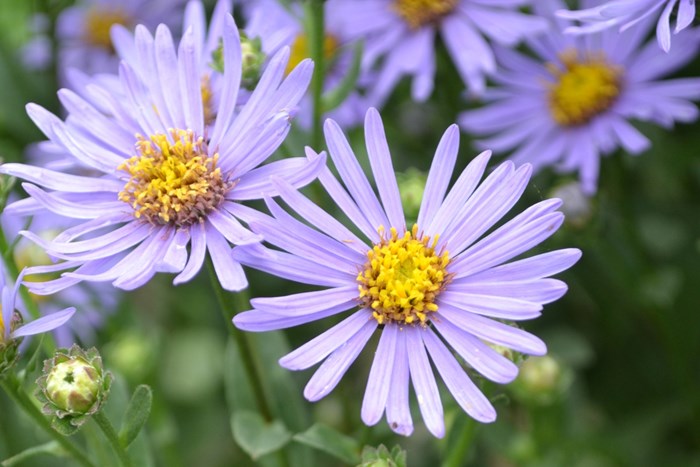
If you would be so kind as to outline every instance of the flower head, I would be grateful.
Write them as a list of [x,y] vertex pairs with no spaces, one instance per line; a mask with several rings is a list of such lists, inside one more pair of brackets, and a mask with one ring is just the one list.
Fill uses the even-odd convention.
[[[289,130],[291,117],[310,80],[313,64],[306,59],[285,77],[289,50],[283,47],[271,60],[245,106],[236,105],[241,78],[241,49],[237,28],[230,14],[221,14],[218,34],[205,35],[202,3],[192,2],[188,7],[186,21],[189,25],[177,48],[167,27],[159,25],[154,38],[143,25],[136,28],[132,55],[121,63],[118,97],[95,82],[88,87],[99,108],[68,89],[58,93],[69,113],[65,122],[35,104],[28,105],[28,113],[63,156],[77,161],[75,168],[64,164],[65,170],[42,168],[21,164],[4,164],[0,171],[29,181],[22,185],[31,197],[8,206],[7,213],[13,215],[27,215],[45,210],[81,221],[48,241],[31,232],[24,233],[54,257],[65,260],[55,265],[30,268],[30,274],[72,270],[55,279],[28,285],[37,294],[51,294],[83,280],[109,281],[119,288],[132,289],[143,285],[157,272],[177,273],[175,284],[190,280],[200,269],[208,251],[222,286],[228,290],[240,290],[248,285],[242,268],[231,256],[230,245],[258,242],[261,238],[243,227],[238,219],[246,209],[237,202],[261,198],[264,193],[276,193],[268,178],[276,174],[298,187],[312,180],[323,162],[293,157],[258,167],[279,147]],[[202,56],[209,42],[217,43],[222,36],[223,75],[210,67],[211,56]],[[121,41],[119,49],[127,49]]]
[[79,0],[76,4],[62,11],[57,20],[56,33],[59,45],[58,52],[58,63],[61,79],[67,78],[68,69],[75,68],[90,75],[98,73],[115,73],[119,65],[119,57],[113,46],[111,32],[115,26],[126,31],[133,31],[137,24],[144,24],[150,27],[156,27],[159,23],[172,24],[182,10],[183,0],[165,1],[126,0],[118,2],[106,0]]
[[[519,372],[516,365],[486,343],[499,344],[527,354],[542,355],[547,351],[544,342],[508,322],[538,317],[543,305],[559,298],[567,291],[564,282],[546,277],[569,268],[580,256],[580,250],[566,249],[511,261],[553,234],[563,221],[559,200],[551,199],[536,204],[493,231],[494,225],[516,204],[532,172],[528,164],[516,169],[510,161],[501,165],[479,185],[491,153],[486,152],[474,159],[447,193],[457,155],[459,132],[454,125],[447,130],[439,145],[428,178],[416,225],[407,227],[380,115],[370,108],[365,121],[366,146],[380,198],[376,196],[338,125],[330,119],[325,124],[326,141],[344,186],[325,168],[318,178],[335,202],[366,239],[361,238],[279,178],[277,182],[281,199],[309,224],[302,223],[268,197],[267,202],[273,216],[250,219],[250,226],[278,250],[254,244],[234,248],[234,256],[244,264],[291,280],[327,288],[283,297],[252,299],[253,310],[235,316],[234,325],[249,331],[269,331],[298,325],[359,308],[338,324],[281,359],[281,365],[299,371],[323,362],[305,388],[304,395],[314,402],[331,392],[378,327],[381,331],[362,406],[362,420],[372,426],[385,414],[392,431],[408,436],[413,428],[409,407],[409,377],[428,428],[435,436],[444,436],[443,412],[429,357],[460,406],[478,421],[491,422],[497,416],[493,407],[468,376],[445,342],[474,370],[499,383],[511,382]],[[309,150],[309,158],[319,157]]]
[[476,95],[484,91],[485,77],[496,70],[491,42],[511,47],[525,37],[544,31],[548,25],[544,19],[522,13],[516,7],[529,1],[499,2],[483,0],[330,0],[327,7],[344,20],[342,33],[345,38],[365,40],[365,51],[362,64],[364,73],[370,73],[380,59],[384,59],[369,89],[369,102],[376,106],[381,106],[402,76],[409,75],[413,77],[412,88],[413,99],[420,101],[427,99],[433,90],[436,66],[435,35],[440,34],[460,75],[470,91]]
[[[700,31],[690,29],[677,37],[678,46],[667,55],[652,43],[645,43],[649,23],[638,24],[621,34],[609,30],[600,32],[586,40],[554,30],[543,36],[526,41],[535,57],[502,48],[496,48],[496,56],[501,68],[493,77],[497,87],[487,94],[485,107],[463,113],[458,121],[465,130],[485,137],[478,145],[500,151],[514,150],[510,158],[516,163],[531,162],[536,170],[549,165],[562,172],[578,171],[584,194],[591,195],[596,191],[601,156],[609,154],[619,147],[635,155],[649,148],[650,141],[628,122],[633,119],[653,122],[668,128],[676,121],[689,122],[697,118],[698,110],[691,101],[700,99],[700,78],[661,79],[689,62],[696,55],[700,41]],[[541,14],[552,16],[552,10],[539,6]],[[562,27],[567,21],[557,20]]]
[[50,331],[62,325],[70,319],[75,312],[75,308],[71,307],[54,313],[49,314],[23,325],[23,317],[16,309],[15,302],[18,291],[24,275],[24,270],[18,278],[14,287],[8,286],[5,282],[5,274],[0,272],[0,287],[2,295],[2,306],[0,312],[0,376],[13,366],[19,355],[17,351],[20,341],[25,337]]
[[619,31],[623,32],[650,17],[660,14],[656,29],[657,40],[660,47],[667,53],[671,47],[671,15],[676,11],[674,35],[691,25],[695,16],[695,0],[616,0],[606,2],[601,5],[573,11],[561,9],[556,12],[558,17],[581,22],[579,26],[570,26],[565,29],[565,33],[578,34],[588,34],[619,26]]

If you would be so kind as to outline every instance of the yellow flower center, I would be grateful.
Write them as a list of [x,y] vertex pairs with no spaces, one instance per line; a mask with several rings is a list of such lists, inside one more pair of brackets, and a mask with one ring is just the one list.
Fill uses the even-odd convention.
[[163,134],[156,134],[147,139],[140,135],[136,144],[137,155],[120,165],[117,169],[126,171],[130,177],[124,188],[119,194],[119,199],[129,204],[134,210],[135,217],[144,219],[153,224],[162,225],[187,226],[203,220],[206,215],[218,206],[235,183],[228,180],[217,166],[218,154],[208,155],[207,146],[202,137],[198,137],[190,130],[171,129],[169,137]]
[[416,29],[426,24],[434,22],[451,12],[458,4],[458,0],[393,0],[392,9],[408,24],[411,29]]
[[593,58],[579,61],[575,52],[568,52],[561,55],[561,61],[564,66],[563,71],[551,63],[549,67],[551,73],[557,78],[557,82],[549,88],[549,106],[553,119],[562,126],[573,126],[587,123],[594,117],[608,109],[614,102],[620,93],[621,79],[621,73],[619,69],[607,63],[602,59]]
[[85,19],[85,35],[84,40],[89,44],[109,50],[113,50],[110,34],[110,29],[113,24],[120,24],[126,26],[130,25],[130,18],[124,11],[117,7],[108,9],[98,8],[93,7],[87,11]]
[[391,235],[387,239],[383,228],[378,229],[382,240],[367,252],[368,261],[357,277],[360,301],[362,306],[372,310],[373,317],[381,324],[388,322],[426,325],[428,314],[437,310],[436,297],[449,280],[450,274],[445,270],[450,261],[448,251],[435,252],[438,236],[431,239],[418,233],[418,226],[414,225],[411,231],[406,231],[400,238],[396,229],[392,227],[390,231]]
[[[295,39],[291,46],[290,52],[290,56],[285,73],[288,74],[303,60],[310,57],[311,53],[308,38],[306,34],[302,32]],[[334,56],[338,48],[338,41],[333,35],[326,34],[324,38],[323,47],[323,55],[326,62],[330,61]]]

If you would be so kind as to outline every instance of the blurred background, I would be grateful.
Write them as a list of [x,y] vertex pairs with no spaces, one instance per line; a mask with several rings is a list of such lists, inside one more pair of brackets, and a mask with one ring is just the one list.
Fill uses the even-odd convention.
[[[332,394],[314,405],[303,400],[301,392],[312,371],[291,373],[275,366],[277,358],[334,324],[333,318],[284,332],[250,335],[266,351],[257,364],[270,369],[271,383],[285,389],[281,404],[289,406],[288,430],[298,433],[319,421],[354,439],[358,446],[399,445],[407,451],[408,465],[588,467],[639,466],[700,466],[700,123],[667,130],[642,124],[637,127],[653,141],[652,148],[636,158],[620,152],[603,159],[598,193],[592,199],[581,196],[571,179],[546,171],[535,176],[518,208],[555,195],[564,198],[567,223],[539,251],[578,246],[584,256],[571,271],[559,275],[571,288],[561,300],[545,307],[542,318],[521,325],[548,343],[549,356],[524,360],[519,379],[507,386],[482,383],[498,410],[498,421],[486,426],[471,421],[441,385],[449,433],[444,440],[434,440],[415,413],[416,430],[410,438],[397,437],[383,422],[369,429],[360,422],[360,406],[377,336]],[[85,345],[96,345],[117,381],[106,410],[118,417],[131,390],[143,383],[153,386],[154,409],[145,434],[137,442],[145,466],[223,466],[255,464],[233,441],[228,409],[246,382],[235,379],[236,349],[227,345],[228,331],[205,273],[188,284],[173,288],[169,275],[159,274],[144,288],[112,298],[114,311],[104,313],[94,335],[83,339]],[[17,1],[0,0],[0,156],[5,162],[26,160],[28,146],[44,137],[26,115],[24,104],[33,101],[60,115],[56,69],[52,58],[55,17],[73,3],[66,0]],[[420,200],[419,192],[440,136],[461,111],[474,105],[462,97],[464,88],[442,44],[438,43],[437,87],[432,97],[424,104],[411,102],[409,82],[402,82],[381,112],[405,200]],[[0,393],[0,459],[4,459],[46,438]],[[280,295],[300,290],[288,282],[249,270],[251,296]],[[280,157],[300,154],[307,137],[298,128],[280,151]],[[463,133],[457,174],[478,152]],[[348,465],[334,457],[314,451],[313,465]],[[21,465],[65,465],[53,458],[38,457]],[[350,135],[354,148],[363,148],[362,130],[351,130]],[[698,58],[679,75],[700,76]],[[46,61],[41,64],[33,47],[48,47]],[[279,465],[272,454],[261,459],[264,465]],[[287,449],[308,449],[292,442]],[[80,436],[98,436],[85,429]]]

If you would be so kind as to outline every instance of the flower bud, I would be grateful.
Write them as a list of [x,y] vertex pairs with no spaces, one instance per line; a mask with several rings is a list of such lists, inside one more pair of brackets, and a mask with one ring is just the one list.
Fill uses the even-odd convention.
[[426,174],[416,169],[412,168],[405,172],[396,174],[397,182],[399,188],[401,200],[407,221],[407,225],[413,224],[418,216],[427,178]]
[[[259,37],[251,39],[242,31],[240,31],[241,57],[242,65],[241,86],[246,89],[252,89],[257,83],[260,77],[262,68],[266,58],[266,54],[262,50],[262,44]],[[220,73],[224,73],[223,45],[223,41],[219,41],[219,45],[212,53],[212,61],[209,66]]]
[[16,312],[13,315],[12,321],[9,325],[9,330],[7,329],[2,317],[2,313],[0,311],[0,378],[11,368],[14,366],[19,356],[18,348],[22,340],[21,338],[5,338],[21,325],[23,320],[20,314]]
[[382,444],[376,448],[369,446],[365,446],[362,452],[362,461],[359,467],[406,467],[406,451],[397,445],[390,451]]
[[568,387],[572,379],[572,374],[570,369],[564,366],[556,359],[548,355],[540,357],[530,357],[524,361],[520,368],[520,372],[518,378],[512,383],[511,388],[517,398],[525,402],[530,402],[541,405],[548,405],[555,401]]
[[57,350],[54,357],[45,361],[43,374],[37,381],[38,386],[37,397],[43,404],[42,410],[45,414],[54,416],[53,427],[65,434],[69,434],[87,421],[88,417],[99,411],[107,396],[111,385],[112,377],[110,373],[104,371],[101,359],[95,347],[86,351],[75,345],[70,350],[64,349]]
[[576,228],[581,228],[585,226],[591,218],[593,210],[591,199],[583,191],[579,182],[568,182],[554,188],[551,193],[551,197],[562,199],[561,211],[565,216],[565,222],[570,225]]
[[73,414],[85,414],[92,406],[96,402],[101,383],[99,375],[94,367],[81,358],[77,357],[57,364],[51,369],[46,382],[46,393],[49,399],[60,409]]

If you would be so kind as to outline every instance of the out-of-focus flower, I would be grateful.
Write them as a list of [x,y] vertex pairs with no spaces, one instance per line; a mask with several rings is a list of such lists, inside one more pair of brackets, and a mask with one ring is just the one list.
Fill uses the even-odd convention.
[[122,0],[118,2],[111,0],[79,0],[76,4],[64,10],[57,19],[56,34],[58,42],[58,64],[61,83],[66,86],[66,73],[69,69],[74,68],[90,75],[98,73],[117,73],[120,58],[115,52],[110,33],[112,26],[119,25],[131,31],[139,24],[143,24],[150,28],[154,28],[160,24],[174,25],[182,10],[183,0]]
[[[428,355],[457,402],[471,417],[486,423],[496,419],[495,409],[469,377],[446,343],[473,369],[497,383],[511,382],[519,371],[515,364],[487,345],[484,340],[533,355],[545,355],[547,347],[539,338],[499,320],[524,320],[539,317],[543,304],[559,299],[567,289],[565,283],[548,277],[572,266],[582,254],[576,249],[565,249],[508,262],[551,236],[563,222],[559,200],[549,199],[534,205],[493,231],[494,225],[514,206],[527,185],[532,170],[528,164],[516,169],[512,162],[503,163],[479,185],[491,153],[486,152],[474,159],[447,193],[458,151],[459,132],[455,124],[447,130],[436,151],[416,224],[407,227],[381,119],[375,109],[369,109],[365,122],[366,147],[380,198],[377,198],[338,125],[330,119],[325,124],[326,143],[347,191],[326,167],[319,177],[325,189],[367,240],[361,238],[279,178],[276,182],[283,201],[310,224],[301,223],[268,197],[267,204],[274,217],[252,219],[249,226],[282,251],[256,244],[234,248],[234,256],[245,265],[292,280],[327,288],[288,296],[252,299],[253,310],[235,316],[234,324],[247,331],[267,331],[299,325],[360,307],[346,319],[281,359],[282,367],[300,371],[323,361],[303,392],[311,402],[324,397],[334,388],[378,327],[382,329],[362,405],[362,420],[369,425],[377,424],[385,411],[390,429],[407,436],[414,430],[409,408],[409,374],[421,412],[429,431],[440,438],[445,433],[442,406]],[[309,158],[320,157],[309,149]]]
[[[566,27],[565,33],[580,34],[587,34],[618,26],[620,33],[643,21],[650,16],[660,14],[656,28],[656,33],[658,44],[667,53],[671,47],[671,15],[676,11],[674,35],[691,25],[696,14],[695,0],[615,0],[606,2],[601,5],[588,7],[578,10],[560,10],[556,12],[557,16],[567,19],[579,21],[582,25]],[[583,2],[588,6],[591,2]]]
[[5,275],[3,271],[0,275],[0,287],[2,291],[2,307],[0,315],[0,376],[13,366],[18,356],[17,348],[22,337],[43,333],[53,330],[62,325],[72,317],[76,309],[72,307],[41,317],[22,326],[23,319],[20,313],[16,310],[15,301],[23,276],[22,272],[13,288],[5,283]]
[[[120,295],[117,289],[108,284],[85,283],[61,291],[49,298],[32,295],[42,315],[51,314],[70,305],[79,308],[81,312],[74,316],[66,326],[61,326],[53,331],[58,346],[69,347],[78,339],[83,343],[92,343],[95,339],[95,333],[105,320],[105,315],[110,314],[117,308]],[[9,216],[4,214],[0,218],[2,229],[9,240],[16,243],[13,249],[13,260],[18,270],[29,267],[50,265],[54,263],[45,250],[38,245],[25,238],[15,239],[24,225],[24,219],[14,216]],[[48,212],[43,212],[33,218],[31,224],[32,232],[47,241],[52,240],[61,230],[76,225],[76,221]],[[41,276],[32,276],[26,279],[29,283],[42,280]]]
[[433,90],[436,65],[435,48],[435,35],[440,33],[460,75],[472,93],[480,94],[485,88],[485,76],[494,72],[496,68],[491,42],[511,47],[523,38],[544,31],[548,25],[544,19],[528,15],[517,10],[518,6],[530,3],[526,0],[504,1],[484,0],[329,0],[327,7],[344,20],[342,34],[349,39],[365,39],[363,67],[366,73],[382,58],[379,72],[369,90],[369,104],[381,106],[401,77],[408,74],[413,76],[412,98],[419,101],[426,100]]
[[36,397],[43,404],[42,410],[45,414],[53,417],[52,424],[63,433],[68,434],[76,430],[88,420],[90,416],[98,412],[106,400],[112,383],[112,374],[104,370],[101,358],[97,350],[93,348],[86,351],[75,345],[68,349],[58,349],[53,357],[44,361],[43,373],[37,380]]
[[[309,41],[304,28],[304,19],[301,5],[292,5],[287,9],[275,0],[260,0],[245,10],[249,13],[249,21],[245,29],[246,33],[251,39],[260,38],[265,54],[272,55],[285,45],[291,48],[291,54],[287,72],[304,59],[310,57]],[[352,44],[341,34],[346,18],[341,16],[342,11],[336,10],[332,3],[324,3],[326,31],[323,46],[326,72],[324,87],[324,92],[330,91],[338,86],[352,66],[353,56]],[[358,92],[352,92],[338,107],[327,114],[344,127],[356,125],[361,122],[367,108]],[[307,96],[300,102],[299,124],[307,128],[311,126],[312,108],[312,96]]]
[[[221,77],[221,97],[211,102],[200,70],[207,61],[202,57],[201,38],[204,30],[189,26],[177,48],[167,27],[160,24],[153,38],[145,27],[136,27],[135,41],[136,61],[122,61],[120,72],[123,100],[95,84],[89,89],[111,113],[103,113],[69,89],[58,93],[69,114],[64,122],[36,104],[28,104],[28,114],[57,148],[92,171],[92,175],[47,169],[21,164],[0,165],[0,172],[28,180],[22,185],[31,196],[5,208],[9,215],[29,215],[44,210],[82,221],[48,242],[32,232],[23,233],[45,249],[50,256],[66,260],[55,265],[30,268],[29,274],[73,270],[54,280],[28,284],[33,292],[42,295],[54,293],[82,280],[110,281],[119,288],[134,289],[146,283],[156,272],[178,273],[175,284],[190,280],[201,269],[207,250],[222,286],[228,290],[240,290],[248,285],[242,268],[231,256],[230,245],[260,241],[260,237],[245,229],[237,219],[244,208],[238,202],[276,193],[268,178],[277,174],[299,187],[314,179],[323,161],[310,162],[305,158],[290,158],[258,167],[280,146],[290,128],[290,120],[309,83],[314,65],[306,59],[284,78],[289,52],[284,48],[271,61],[247,104],[238,110],[236,102],[241,78],[241,52],[238,30],[230,14],[225,16],[222,32],[224,73]],[[208,103],[213,120],[207,120]]]
[[[500,86],[487,94],[488,104],[483,108],[466,112],[459,117],[459,123],[466,131],[490,137],[476,142],[480,146],[499,151],[515,150],[510,157],[515,163],[531,162],[536,170],[551,165],[560,172],[578,171],[584,194],[590,195],[596,191],[601,157],[620,147],[633,154],[641,153],[649,147],[650,141],[628,122],[633,119],[649,121],[668,128],[676,122],[690,122],[697,119],[699,109],[690,101],[700,99],[700,78],[687,78],[664,80],[660,78],[684,66],[696,55],[700,41],[700,30],[688,30],[677,36],[678,47],[666,55],[653,43],[645,43],[650,23],[645,21],[621,34],[608,30],[583,39],[553,30],[543,37],[530,40],[527,45],[537,54],[534,58],[506,48],[496,48],[496,55],[502,68],[492,79]],[[552,14],[559,2],[550,2],[550,8],[544,6],[536,7],[544,16]],[[566,21],[557,20],[562,29]]]

